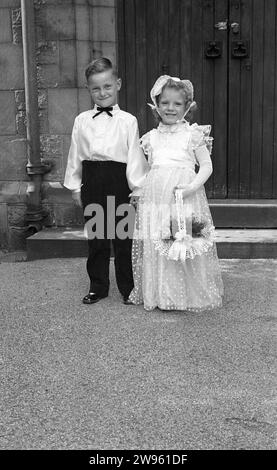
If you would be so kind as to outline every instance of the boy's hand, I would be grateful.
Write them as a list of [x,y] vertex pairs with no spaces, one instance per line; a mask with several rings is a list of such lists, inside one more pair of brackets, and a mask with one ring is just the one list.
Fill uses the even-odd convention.
[[189,196],[194,192],[193,188],[191,184],[188,184],[184,185],[179,185],[174,188],[174,195],[177,189],[178,190],[182,190],[182,194],[183,198],[185,198]]
[[72,198],[74,202],[74,204],[80,207],[82,207],[81,194],[81,192],[72,192]]
[[139,196],[131,196],[130,199],[130,204],[134,206],[135,208],[137,205],[139,200]]

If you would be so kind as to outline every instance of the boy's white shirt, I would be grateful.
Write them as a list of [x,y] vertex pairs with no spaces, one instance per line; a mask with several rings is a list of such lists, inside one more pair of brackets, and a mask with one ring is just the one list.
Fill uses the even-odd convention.
[[71,139],[71,143],[69,151],[66,171],[64,181],[64,186],[74,192],[79,192],[81,188],[82,172],[82,160],[103,161],[113,161],[126,163],[126,177],[133,196],[138,195],[149,170],[149,166],[142,150],[139,145],[139,135],[137,119],[131,114],[120,109],[118,105],[115,105],[112,112],[113,116],[109,116],[106,112],[102,112],[94,120],[93,117],[97,112],[96,105],[93,109],[81,113],[75,119]]

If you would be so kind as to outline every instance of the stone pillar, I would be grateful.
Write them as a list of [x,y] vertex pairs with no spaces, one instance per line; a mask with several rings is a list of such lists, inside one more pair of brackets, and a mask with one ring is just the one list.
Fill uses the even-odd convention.
[[[82,214],[73,206],[69,192],[62,187],[72,128],[75,116],[91,107],[91,102],[85,84],[84,68],[92,59],[102,56],[108,56],[116,65],[116,0],[34,0],[36,33],[37,77],[38,90],[39,122],[42,161],[49,160],[54,164],[51,172],[44,175],[43,192],[43,207],[48,214],[47,223],[51,226],[79,225],[83,223]],[[26,173],[27,156],[26,145],[26,114],[23,69],[22,34],[20,0],[1,0],[0,5],[0,104],[1,108],[0,125],[0,247],[20,248],[20,243],[17,239],[18,228],[22,227],[26,206],[26,191],[29,178]]]
[[[48,135],[42,136],[42,150],[44,158],[54,160],[56,170],[45,177],[44,192],[44,204],[49,213],[49,225],[60,226],[83,225],[82,213],[72,205],[71,194],[61,186],[65,170],[70,142],[70,136],[75,116],[81,112],[91,108],[92,104],[86,87],[85,74],[85,68],[90,61],[101,56],[109,57],[116,65],[116,27],[115,0],[91,0],[55,1],[45,0],[43,4],[38,7],[37,20],[40,39],[38,46],[40,69],[39,79],[42,87],[47,87],[48,103]],[[51,145],[47,144],[50,138]]]
[[1,0],[0,5],[0,106],[1,110],[0,117],[0,249],[12,246],[20,249],[20,238],[18,234],[24,223],[25,203],[25,194],[28,178],[26,174],[26,143],[25,136],[18,131],[21,110],[18,110],[16,102],[17,91],[24,87],[22,42],[21,29],[20,0]]
[[90,32],[93,45],[93,58],[104,56],[107,57],[115,64],[117,63],[116,50],[116,0],[91,0],[89,3],[91,4],[90,15]]

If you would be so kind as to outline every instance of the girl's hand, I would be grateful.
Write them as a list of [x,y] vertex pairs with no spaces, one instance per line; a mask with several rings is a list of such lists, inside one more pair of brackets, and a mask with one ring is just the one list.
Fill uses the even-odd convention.
[[81,192],[72,192],[72,198],[74,202],[74,204],[80,207],[82,207],[81,194]]
[[191,184],[187,184],[185,185],[179,185],[174,188],[174,195],[177,189],[178,190],[182,190],[182,197],[185,198],[189,196],[194,192],[193,188]]

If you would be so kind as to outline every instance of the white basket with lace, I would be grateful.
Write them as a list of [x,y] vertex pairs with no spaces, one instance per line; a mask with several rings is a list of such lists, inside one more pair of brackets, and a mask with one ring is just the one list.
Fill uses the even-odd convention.
[[153,241],[155,248],[159,251],[161,255],[165,256],[169,259],[178,261],[179,260],[185,261],[187,258],[192,259],[207,252],[212,249],[215,238],[215,227],[207,220],[202,220],[193,213],[191,203],[183,201],[182,190],[177,189],[175,194],[176,221],[178,230],[174,232],[171,226],[171,238],[157,239]]

